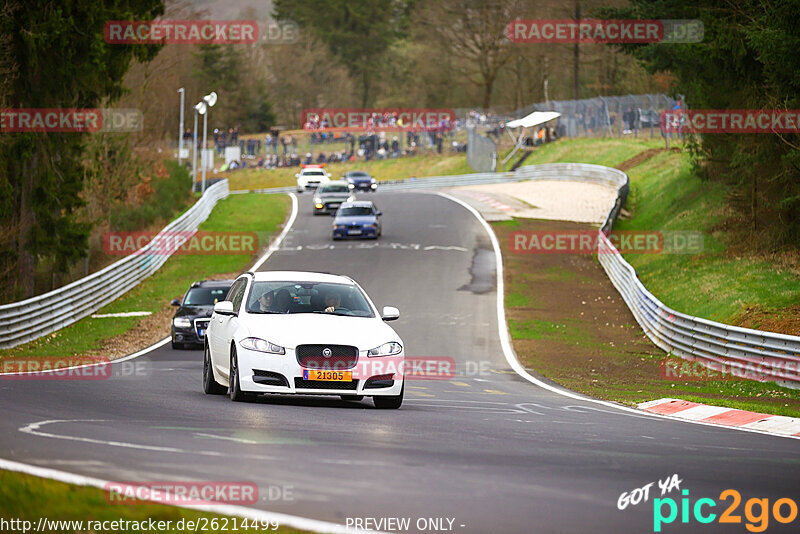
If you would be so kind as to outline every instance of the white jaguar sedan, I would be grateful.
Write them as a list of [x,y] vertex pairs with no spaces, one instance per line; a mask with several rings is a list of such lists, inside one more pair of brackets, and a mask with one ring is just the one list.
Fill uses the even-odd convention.
[[306,272],[274,271],[243,274],[234,282],[224,301],[216,302],[207,333],[204,352],[203,387],[206,394],[229,394],[233,401],[251,400],[257,393],[335,395],[344,399],[358,401],[369,395],[377,408],[397,409],[402,405],[404,389],[403,369],[404,351],[402,340],[386,322],[399,318],[399,310],[385,306],[380,314],[358,283],[345,276]]

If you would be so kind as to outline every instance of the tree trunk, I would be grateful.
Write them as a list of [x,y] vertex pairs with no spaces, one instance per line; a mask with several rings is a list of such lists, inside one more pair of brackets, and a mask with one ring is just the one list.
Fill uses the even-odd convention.
[[[579,45],[576,41],[573,46],[573,99],[579,99],[580,90],[579,83]],[[575,22],[579,21],[581,15],[580,2],[576,0],[575,5]]]
[[37,157],[35,153],[29,164],[23,167],[19,206],[19,225],[17,245],[17,287],[21,294],[22,298],[28,298],[34,296],[34,283],[35,261],[34,255],[30,248],[30,241],[34,223],[34,218],[32,196],[33,183],[35,174],[38,170],[37,165]]

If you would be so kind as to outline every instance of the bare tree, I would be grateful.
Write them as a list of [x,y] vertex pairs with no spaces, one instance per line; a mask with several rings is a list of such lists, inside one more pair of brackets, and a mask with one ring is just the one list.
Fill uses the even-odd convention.
[[501,70],[511,60],[513,43],[507,38],[507,28],[509,23],[520,15],[523,9],[523,2],[519,0],[442,0],[421,5],[417,14],[418,28],[427,34],[434,36],[438,42],[439,52],[455,56],[459,58],[463,77],[482,88],[482,108],[490,108],[495,83]]

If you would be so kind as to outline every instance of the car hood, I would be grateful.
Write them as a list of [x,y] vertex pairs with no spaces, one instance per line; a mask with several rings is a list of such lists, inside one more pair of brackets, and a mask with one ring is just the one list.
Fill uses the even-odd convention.
[[211,317],[213,310],[213,306],[189,306],[185,307],[180,307],[175,313],[174,317],[180,317],[184,316],[189,317]]
[[394,330],[379,318],[364,318],[310,313],[306,314],[284,314],[248,315],[247,328],[250,336],[260,337],[278,345],[292,349],[301,344],[332,344],[357,346],[359,350],[368,350],[390,341],[401,341]]
[[352,183],[358,183],[371,182],[372,178],[366,177],[361,177],[357,178],[348,178],[347,180]]
[[368,223],[372,223],[376,222],[376,217],[373,215],[364,215],[362,216],[337,216],[334,221],[334,224],[342,224],[342,225],[358,223],[361,224]]
[[321,199],[326,200],[346,199],[350,197],[352,193],[348,192],[344,192],[342,193],[321,193],[318,195]]

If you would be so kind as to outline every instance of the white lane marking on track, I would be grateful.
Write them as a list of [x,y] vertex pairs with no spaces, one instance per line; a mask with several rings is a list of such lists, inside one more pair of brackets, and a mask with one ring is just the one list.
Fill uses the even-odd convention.
[[504,269],[500,245],[494,232],[489,224],[476,209],[464,201],[446,193],[439,191],[429,192],[420,190],[420,193],[433,194],[449,200],[458,204],[470,212],[482,226],[490,239],[494,251],[496,267],[496,308],[499,336],[504,355],[512,369],[524,379],[542,388],[562,396],[611,408],[615,414],[664,420],[668,420],[745,432],[796,439],[800,439],[800,436],[790,436],[741,427],[728,427],[701,421],[683,420],[648,412],[585,396],[547,384],[528,373],[519,361],[511,343],[505,315],[504,300]]
[[57,372],[62,372],[68,370],[95,366],[121,363],[138,357],[148,353],[168,343],[171,339],[169,336],[163,339],[146,348],[134,353],[118,359],[112,360],[108,362],[103,362],[93,363],[76,366],[47,370],[36,371],[14,372],[0,373],[0,375],[22,375],[35,373],[42,374]]
[[[219,451],[196,450],[190,450],[172,447],[166,447],[140,444],[91,438],[58,434],[42,431],[41,428],[46,425],[65,423],[85,423],[108,422],[108,420],[92,419],[74,419],[70,420],[51,420],[41,421],[20,427],[18,431],[40,437],[43,437],[103,445],[159,452],[164,452],[186,454],[193,454],[205,456],[224,457],[228,455]],[[273,460],[277,458],[266,456],[258,456],[257,458]]]
[[246,444],[258,444],[258,442],[251,440],[226,436],[222,436],[211,434],[196,432],[193,434],[203,438],[224,440],[236,442]]
[[[272,512],[240,506],[211,503],[187,505],[174,504],[175,507],[196,510],[228,516],[245,517],[252,520],[267,522],[273,522],[296,529],[327,534],[353,534],[353,529],[340,524],[281,513]],[[0,469],[24,473],[41,478],[45,478],[75,485],[93,487],[105,490],[111,482],[106,480],[66,472],[49,468],[41,467],[13,461],[0,458]],[[367,534],[382,534],[377,531],[358,531]]]
[[293,193],[287,193],[290,197],[292,201],[292,211],[288,221],[279,235],[270,245],[268,249],[262,257],[249,269],[254,272],[258,270],[276,250],[278,250],[281,244],[293,225],[298,215],[298,201],[297,196]]

